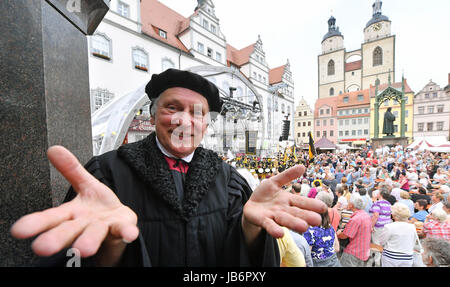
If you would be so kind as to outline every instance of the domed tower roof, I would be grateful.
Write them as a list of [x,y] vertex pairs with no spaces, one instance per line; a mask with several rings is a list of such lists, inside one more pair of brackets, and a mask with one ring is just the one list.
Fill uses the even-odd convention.
[[328,32],[323,38],[322,42],[331,37],[338,36],[343,37],[343,36],[339,30],[339,27],[336,27],[336,20],[332,15],[328,21],[328,28],[329,26]]
[[382,14],[382,1],[380,0],[376,0],[374,4],[372,5],[373,9],[373,16],[371,20],[367,23],[366,28],[378,22],[385,21],[390,21],[388,17]]

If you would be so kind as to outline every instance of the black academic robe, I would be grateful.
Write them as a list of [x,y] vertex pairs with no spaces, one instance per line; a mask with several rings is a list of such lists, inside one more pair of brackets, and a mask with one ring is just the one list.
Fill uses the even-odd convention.
[[[241,227],[243,206],[253,192],[245,179],[232,167],[220,159],[216,153],[197,147],[185,178],[182,202],[178,193],[166,160],[156,145],[155,134],[152,134],[144,140],[122,146],[117,150],[93,158],[85,166],[88,171],[114,191],[123,204],[131,208],[138,215],[139,238],[127,246],[119,265],[124,266],[187,266],[191,267],[240,266],[261,266],[270,267],[279,266],[280,258],[276,240],[264,231],[258,240],[258,248],[250,253],[245,243]],[[70,200],[76,195],[71,190],[65,200]],[[85,260],[85,265],[90,265],[89,260]]]

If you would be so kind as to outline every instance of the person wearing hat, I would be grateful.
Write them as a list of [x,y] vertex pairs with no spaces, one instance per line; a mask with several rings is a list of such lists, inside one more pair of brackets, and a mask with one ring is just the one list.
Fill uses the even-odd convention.
[[77,250],[83,259],[82,266],[278,266],[280,258],[276,238],[281,238],[284,232],[281,226],[300,232],[305,232],[309,225],[318,225],[321,221],[320,213],[326,210],[325,204],[312,199],[304,199],[283,191],[282,186],[304,173],[304,166],[297,166],[264,181],[253,191],[241,175],[214,152],[199,146],[208,126],[208,114],[221,112],[222,104],[217,87],[201,76],[187,71],[169,69],[162,73],[153,75],[146,88],[146,92],[152,102],[151,111],[151,121],[155,126],[155,132],[142,140],[92,158],[83,168],[76,158],[67,150],[59,145],[48,149],[48,158],[55,167],[72,185],[62,205],[22,217],[10,229],[15,238],[24,239],[37,236],[31,247],[38,256],[48,256],[46,265],[67,264],[66,250],[71,247]]

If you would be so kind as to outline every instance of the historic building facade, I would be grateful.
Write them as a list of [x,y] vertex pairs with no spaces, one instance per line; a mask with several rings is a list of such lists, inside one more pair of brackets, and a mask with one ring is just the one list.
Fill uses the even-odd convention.
[[322,44],[322,52],[318,57],[318,97],[323,98],[336,96],[343,93],[367,89],[378,79],[381,84],[387,83],[389,75],[395,80],[395,35],[391,35],[391,22],[386,16],[382,14],[382,2],[378,0],[373,4],[373,15],[364,29],[364,43],[361,44],[361,49],[350,51],[346,50],[344,44],[344,37],[342,33],[336,25],[336,19],[332,16],[328,21],[328,33],[323,37]]
[[[262,38],[255,34],[255,42],[242,49],[235,48],[227,42],[221,30],[220,21],[216,16],[214,3],[210,0],[199,0],[192,15],[185,17],[156,0],[111,0],[110,9],[94,35],[88,37],[91,96],[91,109],[92,113],[112,100],[132,92],[149,81],[152,74],[161,72],[169,68],[186,69],[202,66],[225,67],[238,71],[252,86],[252,90],[246,85],[239,85],[233,76],[208,78],[218,86],[222,96],[230,97],[231,89],[233,89],[233,98],[247,105],[253,105],[256,99],[259,98],[266,127],[264,134],[258,130],[258,145],[269,151],[277,146],[279,137],[282,131],[282,120],[287,118],[291,121],[290,144],[294,142],[293,124],[294,114],[294,84],[289,62],[279,67],[270,68],[266,61]],[[149,116],[148,105],[143,107],[130,128],[127,138],[128,142],[136,141],[148,135],[152,128],[144,122]],[[235,152],[243,152],[245,139],[238,133],[227,145]],[[225,151],[224,147],[214,146],[217,151]]]
[[334,96],[323,99],[318,99],[315,104],[314,113],[314,122],[315,142],[322,138],[326,138],[335,144],[337,143],[337,129],[338,125],[337,118],[337,110],[338,96]]
[[353,146],[360,146],[366,144],[370,139],[370,106],[369,89],[359,91],[344,93],[338,96],[337,110],[338,130],[338,144],[350,144]]
[[309,141],[308,133],[311,132],[314,136],[314,115],[311,108],[303,97],[302,97],[295,111],[294,122],[294,127],[295,145],[300,146],[308,143]]
[[431,81],[419,92],[414,97],[414,129],[413,134],[414,138],[433,136],[445,136],[447,140],[449,140],[450,126],[449,128],[450,120],[450,94],[448,93],[437,84]]

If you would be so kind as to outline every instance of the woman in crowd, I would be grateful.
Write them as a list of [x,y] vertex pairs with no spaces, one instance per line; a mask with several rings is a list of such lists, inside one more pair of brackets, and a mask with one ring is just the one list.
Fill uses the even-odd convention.
[[394,222],[385,224],[379,238],[379,244],[384,247],[381,259],[381,267],[411,267],[413,263],[413,252],[416,240],[418,239],[415,226],[407,221],[411,214],[408,207],[401,203],[396,203],[391,209]]
[[309,227],[309,228],[303,235],[306,240],[311,247],[311,253],[313,261],[314,267],[342,267],[338,259],[336,254],[339,250],[339,241],[337,240],[336,233],[333,227],[327,210],[325,213],[321,214],[322,218],[322,221],[320,226]]

